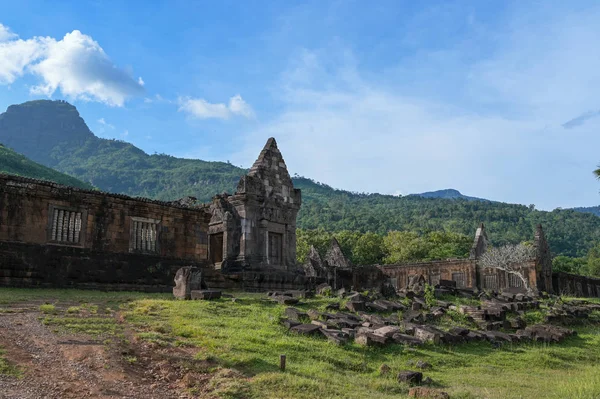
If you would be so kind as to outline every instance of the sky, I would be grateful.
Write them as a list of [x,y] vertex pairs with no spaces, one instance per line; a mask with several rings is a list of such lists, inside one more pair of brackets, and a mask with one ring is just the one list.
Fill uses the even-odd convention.
[[600,3],[596,1],[373,1],[140,1],[66,0],[61,2],[0,0],[0,112],[10,105],[36,99],[65,99],[76,106],[92,131],[100,137],[126,140],[150,153],[165,153],[180,157],[229,162],[249,168],[269,136],[275,137],[292,175],[297,174],[349,191],[406,194],[449,188],[457,189],[466,194],[510,203],[535,204],[539,210],[600,204],[600,183],[592,174],[600,162]]

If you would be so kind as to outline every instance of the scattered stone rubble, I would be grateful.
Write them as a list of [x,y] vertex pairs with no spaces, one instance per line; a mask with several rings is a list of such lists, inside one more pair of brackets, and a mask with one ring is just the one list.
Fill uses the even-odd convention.
[[[490,341],[495,347],[505,342],[533,341],[550,343],[558,342],[575,333],[573,330],[549,323],[568,321],[572,318],[586,318],[593,310],[600,310],[600,306],[582,302],[567,304],[557,302],[548,312],[545,324],[527,326],[524,319],[525,311],[539,309],[540,299],[520,293],[504,292],[500,294],[477,294],[473,291],[457,289],[449,284],[442,283],[435,291],[435,297],[448,294],[480,300],[481,306],[454,305],[437,299],[433,306],[429,306],[422,291],[407,291],[399,293],[400,297],[393,300],[368,297],[354,291],[344,296],[344,305],[332,304],[323,312],[313,309],[302,311],[293,307],[286,308],[282,324],[292,332],[304,335],[323,336],[335,344],[343,345],[351,341],[367,346],[383,346],[396,343],[411,346],[419,346],[426,343],[441,344],[457,344],[476,341]],[[447,330],[435,325],[435,321],[451,311],[461,313],[472,323],[473,328],[454,327]],[[298,304],[301,297],[307,297],[305,292],[269,293],[271,299],[285,305]],[[414,365],[418,368],[426,368],[428,365]]]

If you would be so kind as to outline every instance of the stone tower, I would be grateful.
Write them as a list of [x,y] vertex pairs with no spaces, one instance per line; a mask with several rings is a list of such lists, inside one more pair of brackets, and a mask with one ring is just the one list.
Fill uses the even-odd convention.
[[299,189],[295,189],[280,151],[274,138],[270,137],[248,174],[240,179],[235,195],[222,194],[215,197],[211,206],[212,217],[209,228],[209,255],[211,262],[225,273],[246,270],[267,270],[292,272],[296,270],[296,218],[301,205],[301,193]]

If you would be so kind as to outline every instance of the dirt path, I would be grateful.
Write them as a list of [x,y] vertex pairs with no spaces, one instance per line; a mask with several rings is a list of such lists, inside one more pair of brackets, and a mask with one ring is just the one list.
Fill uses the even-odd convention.
[[16,313],[0,313],[0,345],[6,352],[4,356],[8,361],[20,367],[24,373],[21,378],[0,376],[0,399],[79,398],[125,398],[156,399],[184,398],[189,397],[181,391],[172,378],[163,378],[157,371],[154,364],[146,355],[141,357],[147,360],[129,364],[116,345],[107,345],[91,337],[59,334],[55,334],[38,320],[40,313],[34,308],[25,307]]

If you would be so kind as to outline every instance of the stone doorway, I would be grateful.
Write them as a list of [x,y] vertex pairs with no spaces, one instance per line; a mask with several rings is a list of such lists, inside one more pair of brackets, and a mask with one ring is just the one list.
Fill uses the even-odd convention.
[[216,268],[220,268],[223,258],[224,250],[223,252],[224,235],[221,231],[221,233],[211,234],[210,237],[210,246],[209,250],[210,254],[210,259],[211,263],[215,265]]

